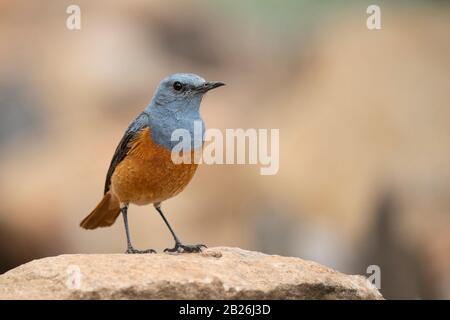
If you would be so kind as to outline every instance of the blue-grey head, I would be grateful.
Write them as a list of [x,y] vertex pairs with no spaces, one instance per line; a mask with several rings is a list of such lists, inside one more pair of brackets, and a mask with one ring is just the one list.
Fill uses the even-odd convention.
[[149,125],[151,129],[152,137],[156,143],[171,149],[177,142],[171,140],[172,133],[177,129],[184,129],[189,131],[192,137],[194,137],[194,124],[202,123],[202,140],[205,128],[200,113],[200,106],[202,99],[206,92],[224,85],[222,82],[210,82],[195,74],[183,73],[178,73],[169,76],[161,81],[146,111],[149,116]]

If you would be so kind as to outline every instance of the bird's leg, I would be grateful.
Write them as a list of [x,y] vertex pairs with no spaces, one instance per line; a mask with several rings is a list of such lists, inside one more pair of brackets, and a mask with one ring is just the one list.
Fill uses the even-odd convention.
[[135,249],[132,245],[131,240],[128,223],[127,213],[128,207],[128,203],[121,208],[122,215],[123,217],[126,234],[127,240],[127,249],[126,253],[130,254],[143,253],[156,253],[156,251],[152,249],[144,250],[139,250]]
[[202,244],[192,245],[183,245],[179,239],[176,235],[169,223],[165,217],[162,211],[160,203],[155,203],[154,206],[155,208],[159,213],[167,226],[173,237],[175,242],[175,244],[174,248],[167,248],[163,251],[166,252],[186,252],[190,253],[195,252],[201,252],[202,247],[206,248],[206,245]]

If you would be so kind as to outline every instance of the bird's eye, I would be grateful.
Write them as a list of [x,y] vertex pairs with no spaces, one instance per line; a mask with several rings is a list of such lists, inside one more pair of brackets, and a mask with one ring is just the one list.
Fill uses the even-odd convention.
[[175,91],[180,91],[183,87],[183,85],[178,81],[177,81],[173,83],[173,87]]

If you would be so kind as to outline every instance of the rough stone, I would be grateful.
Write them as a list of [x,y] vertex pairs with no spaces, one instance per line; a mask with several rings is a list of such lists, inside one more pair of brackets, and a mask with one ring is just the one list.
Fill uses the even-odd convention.
[[197,254],[151,254],[137,255],[115,254],[79,254],[50,257],[32,261],[0,275],[0,299],[382,299],[381,293],[363,276],[343,274],[314,262],[291,257],[284,257],[243,250],[238,248],[218,247],[209,249]]

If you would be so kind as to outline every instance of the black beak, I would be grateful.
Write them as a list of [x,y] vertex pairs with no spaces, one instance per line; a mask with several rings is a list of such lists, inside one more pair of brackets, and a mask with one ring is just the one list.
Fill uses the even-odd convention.
[[199,88],[199,89],[204,92],[206,92],[213,89],[220,87],[225,85],[225,83],[221,82],[205,82],[201,88]]

